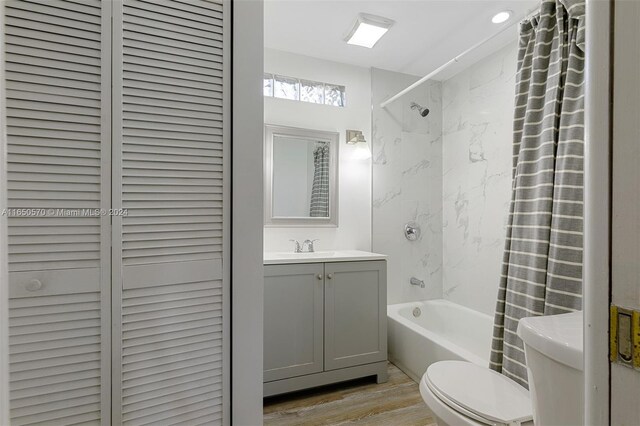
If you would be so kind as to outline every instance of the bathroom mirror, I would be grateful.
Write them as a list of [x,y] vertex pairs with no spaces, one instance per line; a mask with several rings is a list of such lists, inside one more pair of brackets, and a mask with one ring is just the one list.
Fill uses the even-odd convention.
[[302,227],[337,226],[338,199],[337,188],[338,133],[271,125],[265,125],[265,226],[298,226]]

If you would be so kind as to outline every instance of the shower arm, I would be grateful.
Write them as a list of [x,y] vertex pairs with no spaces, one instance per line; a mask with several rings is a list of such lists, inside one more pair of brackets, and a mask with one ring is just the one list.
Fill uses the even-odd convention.
[[526,13],[522,19],[516,21],[511,24],[504,27],[497,32],[475,44],[425,76],[385,101],[380,104],[380,108],[384,108],[388,105],[424,83],[432,78],[446,68],[455,63],[458,63],[460,59],[480,46],[488,42],[512,27],[530,18],[538,12],[538,8]]

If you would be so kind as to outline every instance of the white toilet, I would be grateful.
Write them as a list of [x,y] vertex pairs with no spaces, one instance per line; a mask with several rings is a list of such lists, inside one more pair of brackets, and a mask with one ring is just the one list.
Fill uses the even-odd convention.
[[518,335],[524,340],[531,393],[505,376],[494,371],[465,361],[445,361],[437,362],[428,367],[420,382],[421,395],[436,417],[439,426],[528,425],[545,426],[558,425],[581,425],[583,417],[583,378],[582,311],[561,315],[525,318],[519,322]]
[[524,343],[530,391],[532,399],[533,415],[536,426],[564,425],[563,426],[583,425],[584,411],[583,312],[579,311],[567,314],[525,318],[519,321],[518,334]]

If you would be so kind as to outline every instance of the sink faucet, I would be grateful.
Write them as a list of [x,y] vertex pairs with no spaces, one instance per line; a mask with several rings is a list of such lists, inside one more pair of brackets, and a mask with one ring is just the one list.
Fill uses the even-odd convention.
[[298,241],[294,239],[290,239],[289,241],[294,242],[294,253],[300,253],[302,252],[301,245]]
[[314,251],[314,242],[319,240],[316,239],[312,240],[306,239],[302,244],[298,242],[298,241],[294,239],[292,239],[288,240],[294,243],[294,252],[297,253],[301,253],[305,252],[305,245],[307,248],[306,252],[313,253]]
[[411,277],[410,282],[410,284],[414,286],[418,286],[421,288],[425,288],[425,284],[423,280],[419,280],[419,279],[415,277]]
[[302,244],[302,251],[304,251],[305,244],[307,247],[307,252],[312,253],[314,252],[314,242],[319,240],[316,239],[312,240],[306,239]]

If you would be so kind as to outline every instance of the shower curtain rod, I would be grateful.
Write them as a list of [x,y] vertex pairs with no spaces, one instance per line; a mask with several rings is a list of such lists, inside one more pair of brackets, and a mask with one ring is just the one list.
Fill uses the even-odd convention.
[[511,24],[503,28],[497,32],[475,44],[447,62],[409,86],[390,98],[380,104],[380,108],[386,108],[387,105],[395,101],[409,92],[427,81],[452,64],[458,62],[464,56],[478,47],[484,44],[516,25],[530,18],[538,12],[538,8],[534,10],[527,12],[522,19],[518,20]]

